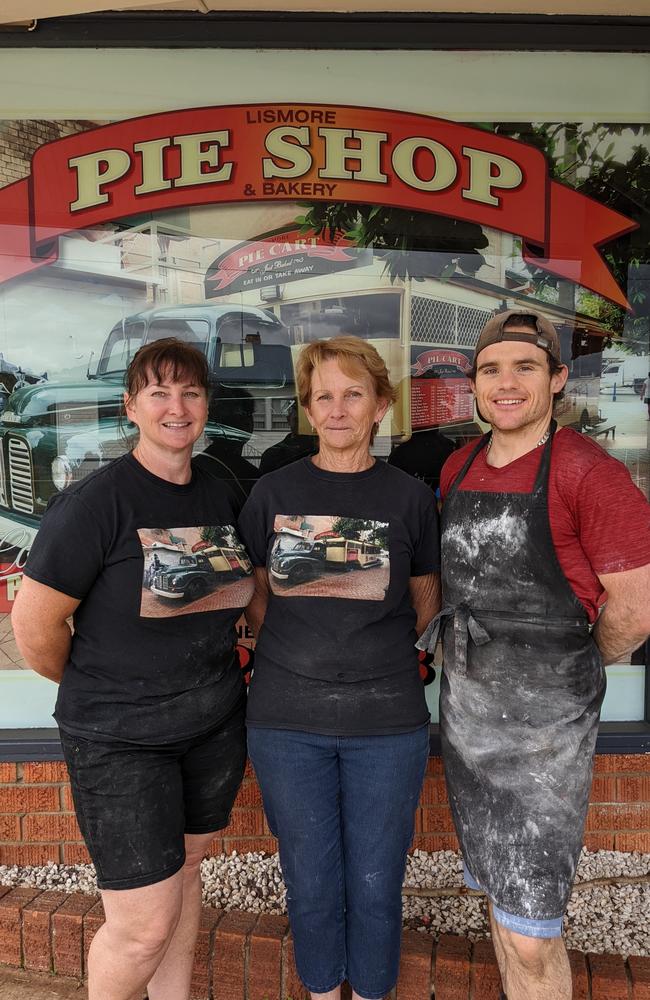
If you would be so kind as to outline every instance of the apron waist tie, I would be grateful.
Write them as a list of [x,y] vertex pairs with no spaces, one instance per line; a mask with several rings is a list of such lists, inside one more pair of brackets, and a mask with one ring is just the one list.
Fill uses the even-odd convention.
[[455,665],[459,673],[466,674],[467,670],[467,654],[468,634],[476,646],[481,646],[490,641],[490,636],[484,627],[476,620],[467,604],[462,603],[457,606],[446,606],[434,617],[425,630],[416,644],[416,648],[434,654],[438,640],[447,624],[447,620],[453,618],[455,653]]

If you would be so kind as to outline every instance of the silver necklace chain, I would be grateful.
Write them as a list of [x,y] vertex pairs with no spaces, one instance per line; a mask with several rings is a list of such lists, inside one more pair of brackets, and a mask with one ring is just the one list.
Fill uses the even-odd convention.
[[[548,440],[551,434],[551,430],[550,425],[546,431],[534,447],[537,448],[545,444]],[[493,436],[491,436],[487,444],[485,451],[486,455],[488,453],[492,445],[493,440]]]

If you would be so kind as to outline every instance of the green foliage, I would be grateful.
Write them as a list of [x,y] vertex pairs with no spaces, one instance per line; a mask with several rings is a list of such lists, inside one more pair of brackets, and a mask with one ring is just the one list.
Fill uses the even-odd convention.
[[[650,126],[638,124],[538,124],[509,122],[495,125],[495,132],[530,144],[541,150],[547,158],[550,176],[555,180],[569,185],[589,197],[638,222],[639,228],[607,244],[604,256],[619,285],[626,290],[636,317],[625,324],[625,333],[634,339],[648,335],[650,311],[650,304],[641,283],[641,265],[650,265],[650,152],[648,145]],[[598,296],[590,302],[585,295],[588,314],[595,316],[611,330],[618,333],[623,331],[625,315],[623,310]],[[557,286],[559,279],[541,269],[531,267],[533,280],[537,287],[548,285]],[[623,141],[617,145],[613,137],[621,137]],[[595,311],[596,298],[601,307]]]
[[354,518],[339,517],[332,522],[332,530],[348,539],[358,540],[360,537],[360,532],[366,527],[367,522],[362,519]]
[[309,206],[305,215],[296,220],[304,233],[313,231],[332,240],[343,235],[360,247],[373,247],[377,257],[384,260],[385,270],[391,280],[410,278],[420,282],[430,276],[446,281],[458,270],[473,276],[485,260],[479,251],[489,245],[480,225],[451,218],[379,205],[360,205],[344,202],[319,202]]
[[331,529],[349,540],[360,540],[363,535],[363,540],[374,542],[386,548],[388,544],[388,526],[378,522],[372,522],[364,519],[340,517],[334,520]]
[[[640,286],[640,266],[650,264],[650,126],[638,124],[529,123],[507,122],[478,125],[496,133],[525,142],[540,150],[547,159],[551,178],[575,188],[584,194],[639,222],[640,228],[607,244],[604,256],[620,286],[626,288],[637,319],[632,325],[637,336],[649,328],[638,320],[650,317],[650,299]],[[485,261],[480,251],[489,244],[480,226],[451,218],[379,205],[360,205],[344,202],[318,202],[305,205],[306,213],[297,220],[303,232],[313,231],[330,239],[343,235],[361,247],[374,247],[375,255],[385,260],[385,271],[392,280],[408,278],[418,281],[430,276],[445,281],[458,272],[472,276]],[[602,299],[598,318],[614,331],[622,332],[624,313]],[[544,295],[544,289],[556,288],[562,279],[531,265],[532,279],[538,293]]]
[[389,531],[388,524],[384,524],[376,521],[373,532],[373,540],[383,548],[388,549]]
[[226,546],[230,545],[230,535],[227,527],[221,526],[203,526],[200,533],[201,540],[217,546]]

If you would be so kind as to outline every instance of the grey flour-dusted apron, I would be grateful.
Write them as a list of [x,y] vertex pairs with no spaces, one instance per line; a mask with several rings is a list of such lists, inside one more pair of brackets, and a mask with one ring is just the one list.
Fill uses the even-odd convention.
[[417,645],[433,648],[442,623],[444,659],[440,705],[442,749],[451,808],[466,865],[476,881],[502,911],[531,919],[553,919],[564,913],[582,843],[600,708],[605,693],[605,676],[600,653],[591,634],[586,611],[575,596],[559,564],[552,541],[548,509],[548,484],[554,428],[553,422],[532,493],[491,493],[458,489],[473,462],[491,436],[485,435],[473,450],[445,499],[442,515],[443,609]]

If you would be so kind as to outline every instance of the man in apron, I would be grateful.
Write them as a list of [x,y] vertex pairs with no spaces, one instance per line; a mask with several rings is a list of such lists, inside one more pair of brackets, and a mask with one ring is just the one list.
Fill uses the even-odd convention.
[[559,338],[553,324],[540,315],[509,310],[490,319],[479,336],[471,379],[479,413],[493,430],[449,457],[441,477],[443,609],[417,645],[432,650],[442,629],[444,657],[440,710],[442,747],[450,804],[464,859],[467,883],[488,895],[492,934],[507,1000],[570,1000],[570,964],[561,937],[562,921],[581,848],[600,710],[605,690],[604,664],[630,655],[650,633],[650,507],[624,467],[593,441],[553,421],[554,396],[561,394],[569,372],[561,362]]

